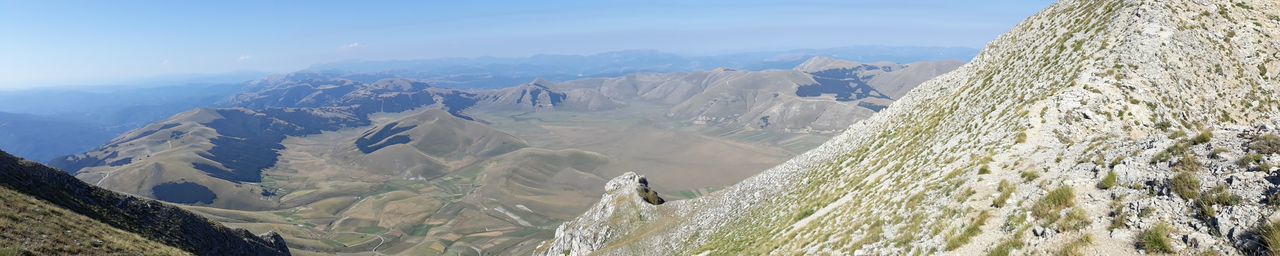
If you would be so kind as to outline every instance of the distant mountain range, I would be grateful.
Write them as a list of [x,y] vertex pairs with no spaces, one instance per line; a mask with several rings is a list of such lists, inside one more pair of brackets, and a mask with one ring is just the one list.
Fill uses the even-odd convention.
[[[14,91],[0,91],[0,111],[15,115],[0,116],[0,122],[13,123],[43,120],[64,123],[59,129],[77,132],[56,132],[69,136],[55,136],[26,129],[0,130],[0,146],[10,146],[13,154],[47,162],[54,156],[77,153],[110,140],[113,136],[197,107],[274,106],[282,104],[259,101],[251,105],[241,104],[250,99],[227,99],[237,94],[262,92],[265,100],[278,96],[287,98],[284,91],[266,92],[262,86],[273,86],[282,89],[291,85],[278,83],[306,83],[312,80],[340,78],[366,84],[389,78],[403,78],[445,89],[459,90],[458,94],[480,89],[506,88],[535,80],[564,81],[592,78],[617,77],[647,72],[663,73],[704,71],[722,67],[746,71],[792,68],[813,56],[835,56],[845,59],[905,63],[929,60],[966,60],[972,58],[977,50],[963,48],[906,47],[848,47],[827,49],[756,52],[710,56],[689,56],[642,50],[610,52],[590,55],[540,55],[518,58],[462,58],[384,61],[345,61],[316,65],[304,71],[258,79],[263,74],[258,72],[237,72],[207,75],[178,75],[139,80],[133,84],[59,89],[38,89]],[[573,95],[564,107],[578,109],[604,109],[617,102],[590,95]],[[490,100],[520,100],[520,97],[505,98],[495,95]],[[550,101],[559,94],[538,95]],[[446,97],[441,100],[463,100],[456,97]],[[27,147],[34,144],[61,146]],[[534,84],[551,85],[546,82]]]
[[[749,71],[720,68],[709,71],[632,74],[618,77],[578,79],[560,82],[538,79],[506,88],[461,90],[406,78],[384,78],[369,82],[361,81],[378,75],[325,73],[306,71],[274,76],[246,83],[240,92],[208,107],[188,111],[123,134],[90,152],[55,159],[51,164],[95,185],[122,192],[192,206],[194,210],[255,230],[284,230],[284,237],[294,248],[319,252],[441,253],[467,249],[460,244],[442,248],[430,247],[431,241],[449,241],[450,237],[480,235],[465,227],[470,219],[497,214],[488,230],[502,230],[473,244],[488,251],[528,252],[561,221],[582,211],[597,195],[606,178],[640,167],[663,179],[694,174],[700,177],[656,188],[692,197],[735,181],[794,152],[813,146],[815,140],[873,114],[919,83],[961,65],[953,61],[868,64],[816,56],[789,69]],[[400,214],[360,203],[366,199],[385,204],[408,199],[440,210]],[[387,248],[371,245],[374,237],[401,239]],[[283,219],[251,217],[266,213],[313,216]],[[447,226],[415,232],[424,225]],[[363,239],[350,238],[351,233],[364,234]],[[299,235],[309,233],[328,234],[320,237]],[[329,209],[340,205],[348,210]]]
[[689,56],[650,50],[634,50],[610,52],[588,55],[536,55],[528,57],[515,57],[447,58],[443,59],[371,61],[353,60],[313,65],[307,71],[342,74],[378,74],[383,76],[416,79],[449,88],[500,88],[541,78],[556,81],[564,81],[585,78],[614,77],[636,73],[649,72],[663,73],[701,71],[724,67],[739,70],[756,71],[774,69],[790,69],[814,56],[829,56],[842,59],[862,62],[885,61],[898,63],[943,60],[967,61],[977,54],[976,48],[860,46],[839,48],[752,52],[706,56]]

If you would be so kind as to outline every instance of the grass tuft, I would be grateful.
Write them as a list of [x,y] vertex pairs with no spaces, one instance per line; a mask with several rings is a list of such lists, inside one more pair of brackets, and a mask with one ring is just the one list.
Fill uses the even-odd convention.
[[1198,145],[1202,144],[1207,143],[1212,139],[1212,132],[1209,130],[1204,130],[1196,136],[1192,138],[1190,142],[1192,146],[1193,145]]
[[1058,224],[1058,229],[1062,231],[1074,231],[1082,229],[1086,227],[1092,223],[1087,213],[1083,210],[1077,207],[1069,211],[1066,215]]
[[990,256],[1007,256],[1012,255],[1013,250],[1019,249],[1023,247],[1024,243],[1020,240],[1011,239],[1006,241],[1002,242],[990,251],[987,255]]
[[975,236],[981,233],[981,228],[990,216],[990,211],[982,211],[974,220],[974,221],[959,234],[947,240],[947,250],[953,250],[968,243]]
[[1273,134],[1268,134],[1257,137],[1254,141],[1249,143],[1249,149],[1257,152],[1263,154],[1273,154],[1280,153],[1280,136]]
[[1021,173],[1021,176],[1025,182],[1028,182],[1033,181],[1039,178],[1039,174],[1035,171],[1028,170]]
[[1224,205],[1231,206],[1240,204],[1243,200],[1243,198],[1237,195],[1230,193],[1224,185],[1218,185],[1208,191],[1206,194],[1202,195],[1201,200],[1210,205]]
[[1263,163],[1263,155],[1254,153],[1252,154],[1248,154],[1244,156],[1236,162],[1238,166],[1244,167],[1248,167],[1254,164]]
[[1195,175],[1188,172],[1180,172],[1171,179],[1170,184],[1170,188],[1173,193],[1186,200],[1195,200],[1199,198],[1200,194],[1199,190],[1200,188],[1200,180]]
[[1090,234],[1085,234],[1079,238],[1065,245],[1057,252],[1053,255],[1062,256],[1081,256],[1085,255],[1082,251],[1084,248],[1093,243],[1093,238]]
[[1112,230],[1122,228],[1127,228],[1127,220],[1130,213],[1125,209],[1127,209],[1121,200],[1117,198],[1117,200],[1112,201],[1111,206],[1112,211],[1111,214],[1112,220],[1109,226],[1108,225],[1108,230]]
[[1118,178],[1116,173],[1114,171],[1110,171],[1097,185],[1097,188],[1106,190],[1115,187]]
[[1270,222],[1269,222],[1259,227],[1258,233],[1262,241],[1265,248],[1269,255],[1280,255],[1280,222]]
[[1069,187],[1063,186],[1051,191],[1034,204],[1032,208],[1032,214],[1036,219],[1045,220],[1045,223],[1048,224],[1056,222],[1061,211],[1067,208],[1075,206],[1075,199],[1073,190]]
[[1164,223],[1160,223],[1139,233],[1136,245],[1137,248],[1145,250],[1151,253],[1173,253],[1172,243],[1168,237],[1171,227]]
[[1000,194],[997,198],[993,200],[993,206],[998,208],[1003,207],[1016,189],[1008,180],[1002,180],[998,185],[997,190]]

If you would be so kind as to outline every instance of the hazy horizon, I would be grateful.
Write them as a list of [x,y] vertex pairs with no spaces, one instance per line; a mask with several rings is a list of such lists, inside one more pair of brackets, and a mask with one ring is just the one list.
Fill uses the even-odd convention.
[[654,2],[505,2],[495,9],[493,4],[396,2],[373,5],[361,3],[262,2],[228,2],[192,4],[139,2],[9,2],[0,9],[0,31],[8,40],[0,41],[0,89],[122,83],[155,77],[252,72],[290,72],[321,63],[354,60],[395,60],[488,57],[519,57],[543,54],[585,55],[626,50],[650,50],[696,56],[758,51],[831,48],[868,45],[979,48],[1025,18],[1048,5],[1048,1],[1001,1],[978,3],[939,1],[842,1],[812,0],[781,2],[758,1]]

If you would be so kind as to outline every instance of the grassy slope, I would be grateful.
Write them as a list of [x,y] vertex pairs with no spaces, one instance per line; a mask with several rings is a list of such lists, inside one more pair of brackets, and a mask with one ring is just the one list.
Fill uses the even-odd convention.
[[188,255],[184,251],[146,239],[135,234],[126,232],[51,204],[0,186],[0,209],[5,209],[0,212],[0,254],[23,252],[58,255],[85,255],[89,254],[102,255],[131,254],[166,255]]

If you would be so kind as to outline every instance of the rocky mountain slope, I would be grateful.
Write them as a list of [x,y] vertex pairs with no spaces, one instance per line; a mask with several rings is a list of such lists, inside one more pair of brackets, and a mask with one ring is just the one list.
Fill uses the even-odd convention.
[[260,237],[246,231],[230,229],[172,205],[113,192],[84,183],[63,172],[20,159],[0,150],[0,198],[5,210],[0,225],[0,250],[13,250],[46,254],[131,254],[182,255],[186,254],[209,255],[290,255],[289,251],[280,236],[272,233]]
[[1274,166],[1280,158],[1280,101],[1278,97],[1280,68],[1280,4],[1273,1],[1086,1],[1064,0],[1042,11],[991,43],[973,62],[919,86],[878,115],[858,123],[821,146],[739,184],[704,197],[652,206],[636,193],[644,184],[638,175],[624,175],[609,181],[603,199],[581,216],[557,229],[556,238],[542,245],[541,252],[548,255],[585,254],[626,255],[828,253],[875,254],[1080,254],[1195,253],[1252,254],[1280,251],[1280,225],[1272,218],[1277,200]]

